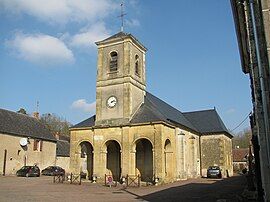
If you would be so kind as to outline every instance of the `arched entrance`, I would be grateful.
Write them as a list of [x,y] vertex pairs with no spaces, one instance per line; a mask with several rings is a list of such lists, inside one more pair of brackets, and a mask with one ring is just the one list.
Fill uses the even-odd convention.
[[93,148],[91,144],[91,143],[85,141],[80,143],[81,151],[81,169],[80,167],[81,172],[86,173],[87,177],[89,180],[92,179],[93,171]]
[[165,142],[164,149],[164,154],[165,170],[165,176],[168,177],[172,177],[172,154],[171,143],[169,139],[168,138]]
[[136,169],[139,173],[141,176],[141,180],[146,182],[154,180],[153,179],[153,150],[152,152],[153,147],[150,141],[146,139],[142,138],[144,139],[139,139],[136,143]]
[[121,149],[119,144],[118,142],[114,140],[109,140],[111,141],[106,142],[107,149],[107,153],[106,168],[109,170],[113,177],[114,181],[120,181],[121,169],[121,152],[120,154]]

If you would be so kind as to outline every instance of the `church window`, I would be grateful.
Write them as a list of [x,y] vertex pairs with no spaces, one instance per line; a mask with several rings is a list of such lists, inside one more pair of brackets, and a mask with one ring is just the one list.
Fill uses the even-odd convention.
[[137,54],[135,57],[135,74],[139,75],[139,57]]
[[110,53],[110,71],[117,71],[118,60],[118,56],[117,52],[114,51]]

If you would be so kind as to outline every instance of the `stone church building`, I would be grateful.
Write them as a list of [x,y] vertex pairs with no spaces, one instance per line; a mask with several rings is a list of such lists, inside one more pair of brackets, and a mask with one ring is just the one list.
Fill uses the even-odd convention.
[[[123,32],[120,32],[104,40],[97,42],[98,52],[96,89],[96,115],[85,120],[70,128],[71,137],[70,142],[70,168],[73,173],[78,173],[85,169],[90,180],[94,174],[98,179],[104,179],[104,174],[111,174],[116,181],[127,175],[140,175],[143,181],[152,181],[157,178],[161,182],[169,182],[177,180],[198,177],[206,174],[207,167],[214,165],[222,167],[223,176],[232,175],[232,138],[215,109],[183,113],[146,91],[145,54],[147,50],[134,36]],[[82,165],[81,157],[87,157],[86,168]]]

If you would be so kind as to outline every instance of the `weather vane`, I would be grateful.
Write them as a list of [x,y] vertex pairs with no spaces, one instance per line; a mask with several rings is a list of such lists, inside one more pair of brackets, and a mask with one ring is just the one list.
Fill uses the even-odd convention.
[[121,9],[121,15],[117,17],[120,17],[121,19],[121,32],[125,31],[124,30],[124,15],[125,17],[126,13],[124,13],[124,7],[123,9],[124,5],[124,1],[122,1],[121,5],[120,3]]

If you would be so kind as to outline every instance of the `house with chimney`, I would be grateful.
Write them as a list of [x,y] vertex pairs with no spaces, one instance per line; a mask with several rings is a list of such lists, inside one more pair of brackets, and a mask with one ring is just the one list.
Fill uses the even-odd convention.
[[0,175],[10,175],[15,174],[18,169],[25,165],[37,165],[41,170],[48,166],[56,165],[56,156],[57,140],[53,134],[39,121],[37,112],[34,115],[34,117],[27,115],[10,111],[4,109],[0,109]]

